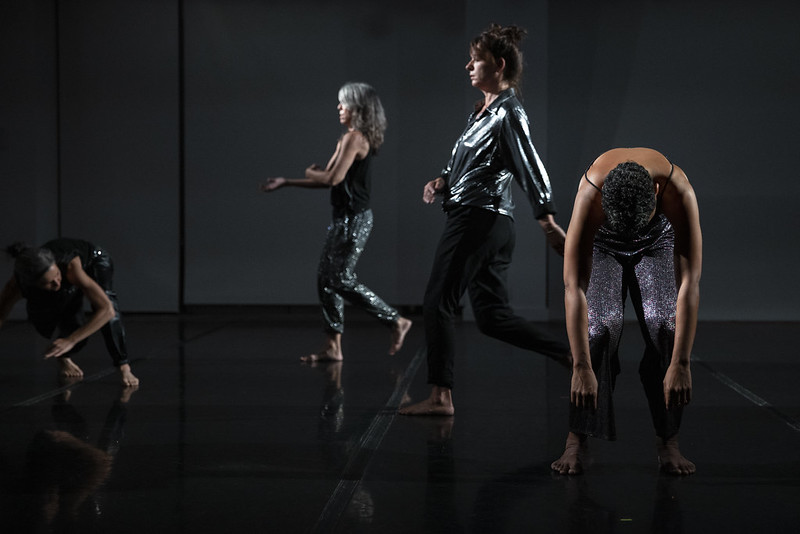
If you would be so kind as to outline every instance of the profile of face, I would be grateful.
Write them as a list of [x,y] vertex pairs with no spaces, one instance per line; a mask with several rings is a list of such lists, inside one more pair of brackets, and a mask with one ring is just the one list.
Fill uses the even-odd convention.
[[494,59],[490,54],[482,52],[474,47],[470,51],[470,58],[465,67],[468,72],[472,86],[482,90],[487,90],[495,88],[498,83],[502,80],[502,70],[496,63]]
[[339,115],[339,123],[347,127],[351,127],[352,117],[352,111],[343,102],[339,102],[337,107]]
[[60,288],[62,280],[61,271],[55,263],[50,266],[50,267],[39,279],[37,285],[40,289],[48,291],[58,291]]

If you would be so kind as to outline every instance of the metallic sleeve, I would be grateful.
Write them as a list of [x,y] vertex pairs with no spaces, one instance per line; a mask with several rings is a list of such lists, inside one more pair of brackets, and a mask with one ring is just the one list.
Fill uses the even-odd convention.
[[555,206],[552,199],[552,190],[549,177],[532,142],[528,118],[523,108],[517,102],[513,107],[501,108],[505,114],[502,121],[501,150],[508,170],[512,172],[517,182],[527,196],[533,208],[535,217],[539,218],[547,214],[556,212]]

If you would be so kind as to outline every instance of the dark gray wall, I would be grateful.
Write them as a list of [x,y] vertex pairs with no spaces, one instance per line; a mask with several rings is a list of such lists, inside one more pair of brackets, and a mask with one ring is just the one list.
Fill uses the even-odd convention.
[[[388,4],[361,0],[345,2],[192,2],[186,4],[187,158],[187,201],[186,296],[188,304],[273,303],[305,304],[316,302],[316,265],[330,215],[327,190],[286,189],[270,195],[256,193],[258,183],[269,176],[300,177],[310,163],[326,164],[341,132],[336,111],[338,87],[348,80],[364,80],[377,88],[387,109],[389,128],[375,168],[374,199],[375,229],[358,269],[362,279],[393,304],[419,304],[443,218],[440,208],[421,204],[422,185],[439,173],[478,93],[469,87],[465,69],[468,39],[486,25],[490,15],[463,1]],[[545,314],[543,245],[539,231],[532,235],[530,208],[521,206],[518,268],[512,278],[517,305]],[[545,43],[546,7],[545,3],[495,3],[492,15],[507,23],[515,17],[532,31],[531,46]],[[530,77],[532,116],[545,110],[544,98],[534,98],[537,84]],[[545,65],[541,46],[532,61]],[[545,129],[536,132],[543,142]]]
[[[653,146],[685,168],[698,193],[705,239],[701,313],[703,319],[800,319],[793,265],[797,263],[799,181],[794,179],[799,112],[793,100],[800,86],[800,8],[789,2],[596,2],[582,1],[426,2],[199,0],[75,1],[14,0],[0,3],[0,64],[5,74],[0,90],[1,243],[22,239],[37,244],[57,234],[88,237],[109,248],[117,261],[117,288],[127,311],[176,311],[183,304],[315,304],[315,268],[330,213],[325,191],[284,190],[268,196],[257,191],[258,184],[270,175],[300,176],[307,164],[327,162],[339,133],[335,92],[344,81],[363,79],[379,89],[391,124],[375,170],[374,203],[376,226],[360,265],[361,279],[394,304],[419,304],[442,223],[441,210],[420,203],[421,186],[440,171],[478,93],[469,87],[464,70],[469,39],[493,20],[527,27],[524,103],[533,124],[534,140],[553,179],[560,222],[566,227],[578,176],[597,154],[613,146]],[[561,259],[549,254],[523,199],[518,195],[518,240],[511,286],[515,306],[530,317],[561,316]]]
[[[177,311],[179,242],[178,191],[179,178],[177,4],[173,2],[128,2],[123,0],[69,1],[18,1],[0,3],[0,30],[3,82],[0,94],[0,174],[2,178],[0,242],[4,245],[19,240],[38,245],[58,235],[86,238],[109,249],[116,265],[115,283],[125,310]],[[4,272],[11,273],[11,262],[3,262]]]

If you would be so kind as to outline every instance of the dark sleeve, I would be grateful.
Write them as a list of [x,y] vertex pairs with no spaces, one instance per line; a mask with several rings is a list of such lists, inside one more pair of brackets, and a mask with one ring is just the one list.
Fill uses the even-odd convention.
[[527,116],[521,106],[517,105],[507,109],[502,123],[501,140],[500,146],[506,166],[528,198],[537,219],[549,214],[556,214],[556,208],[552,198],[552,191],[549,177],[533,145]]

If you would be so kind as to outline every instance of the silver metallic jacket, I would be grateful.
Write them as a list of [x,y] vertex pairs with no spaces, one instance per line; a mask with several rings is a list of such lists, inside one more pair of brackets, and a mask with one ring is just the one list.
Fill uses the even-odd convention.
[[532,143],[527,116],[512,87],[502,92],[480,117],[476,118],[477,111],[470,116],[467,127],[455,144],[450,160],[441,174],[446,183],[442,207],[446,211],[458,206],[480,207],[511,217],[514,206],[511,193],[511,182],[514,178],[528,197],[537,218],[556,211],[552,198],[552,191],[548,175]]

